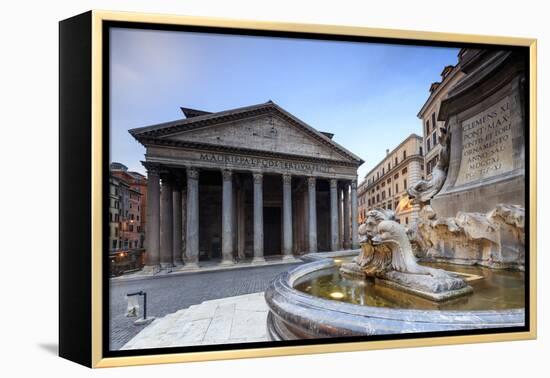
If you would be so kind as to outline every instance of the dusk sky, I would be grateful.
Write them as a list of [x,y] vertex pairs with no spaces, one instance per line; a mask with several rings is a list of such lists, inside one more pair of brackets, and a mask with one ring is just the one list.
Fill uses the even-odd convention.
[[290,39],[125,29],[113,29],[111,33],[111,160],[123,163],[130,169],[145,173],[140,161],[144,159],[145,149],[130,136],[128,129],[184,118],[179,106],[214,112],[261,103],[271,100],[294,115],[318,130],[334,133],[334,140],[366,161],[358,170],[359,180],[383,158],[387,148],[392,149],[411,133],[422,134],[421,121],[415,116],[428,97],[430,83],[440,80],[440,74],[445,65],[456,64],[458,49]]

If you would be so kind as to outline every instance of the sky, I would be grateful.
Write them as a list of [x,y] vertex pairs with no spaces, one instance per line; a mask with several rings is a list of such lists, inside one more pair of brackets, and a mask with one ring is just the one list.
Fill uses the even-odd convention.
[[239,36],[169,31],[157,31],[116,28],[111,30],[110,41],[111,160],[123,163],[131,170],[146,173],[140,161],[144,159],[145,149],[128,133],[129,129],[185,118],[179,106],[214,112],[261,103],[271,100],[298,118],[320,131],[334,133],[334,140],[363,159],[365,163],[358,170],[359,181],[384,157],[387,149],[392,149],[413,132],[422,135],[421,122],[416,115],[428,97],[430,84],[441,79],[440,74],[446,65],[457,63],[458,48],[429,47],[265,37]]

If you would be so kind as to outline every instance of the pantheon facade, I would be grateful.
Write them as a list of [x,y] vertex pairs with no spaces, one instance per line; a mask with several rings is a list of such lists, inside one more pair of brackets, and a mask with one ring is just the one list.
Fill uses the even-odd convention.
[[145,271],[153,273],[184,265],[195,266],[207,260],[229,265],[245,259],[260,262],[269,256],[281,256],[287,258],[311,252],[358,248],[357,221],[357,169],[364,161],[332,140],[332,134],[321,132],[308,125],[269,100],[257,105],[213,113],[186,108],[182,108],[185,119],[129,130],[130,134],[146,148],[144,165],[148,173]]

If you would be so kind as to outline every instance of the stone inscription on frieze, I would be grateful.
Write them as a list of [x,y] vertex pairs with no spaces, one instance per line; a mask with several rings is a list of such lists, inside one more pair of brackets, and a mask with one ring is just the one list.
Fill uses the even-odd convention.
[[462,122],[462,147],[460,168],[455,185],[461,185],[492,177],[511,171],[513,166],[512,129],[510,113],[510,97],[508,96],[497,103],[474,116]]
[[246,156],[210,153],[200,153],[200,161],[214,162],[214,163],[238,166],[245,168],[249,168],[273,170],[296,171],[307,174],[322,173],[330,173],[330,169],[328,165],[308,162],[296,162],[288,160],[254,157]]

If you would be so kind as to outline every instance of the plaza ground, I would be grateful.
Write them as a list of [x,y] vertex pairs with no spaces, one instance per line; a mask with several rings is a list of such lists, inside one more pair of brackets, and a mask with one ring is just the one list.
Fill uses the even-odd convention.
[[142,290],[148,293],[147,314],[158,318],[201,303],[207,301],[248,294],[263,292],[269,284],[278,274],[294,267],[298,263],[292,264],[271,265],[254,267],[249,267],[233,270],[198,272],[176,275],[168,275],[149,278],[126,280],[112,280],[110,284],[110,350],[118,350],[147,326],[146,325],[138,326],[132,324],[136,318],[129,318],[125,316],[127,304],[125,294]]

